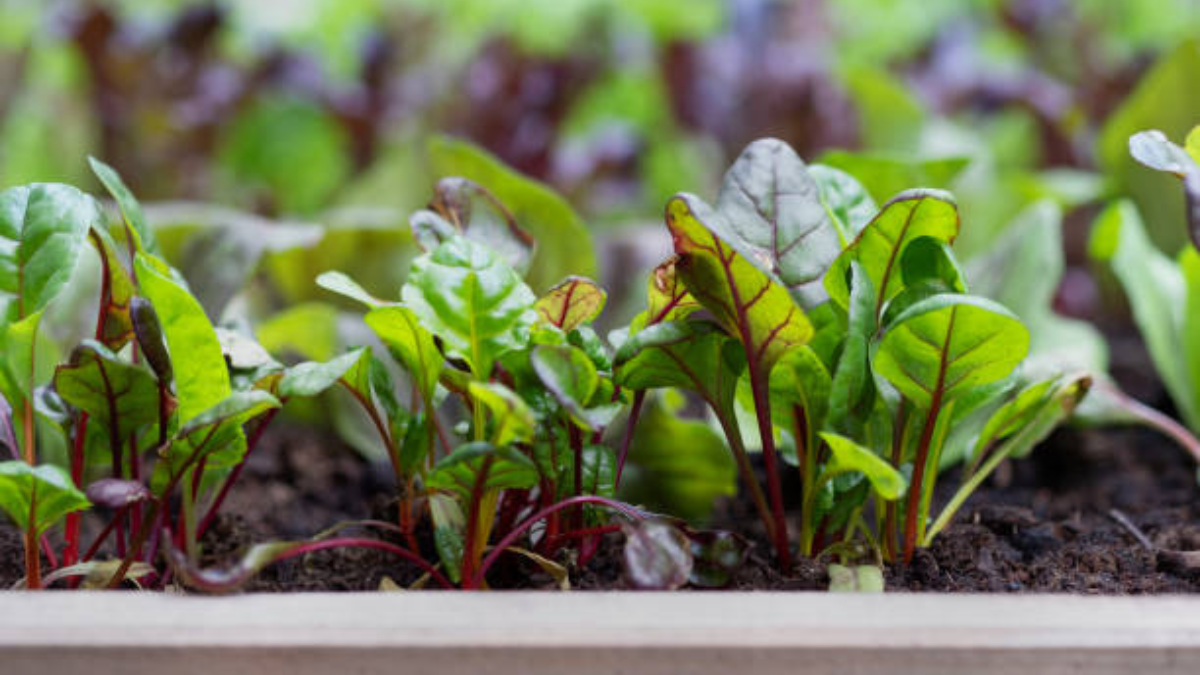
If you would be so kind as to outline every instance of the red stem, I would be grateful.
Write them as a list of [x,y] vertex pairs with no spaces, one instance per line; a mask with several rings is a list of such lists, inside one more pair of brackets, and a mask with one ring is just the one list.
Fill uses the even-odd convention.
[[241,461],[237,464],[223,483],[220,490],[210,506],[197,529],[197,538],[202,537],[211,525],[228,495],[232,487],[236,482],[243,470],[251,454],[257,446],[267,427],[277,414],[280,408],[274,408],[267,413],[255,428],[248,442],[246,452]]
[[[71,456],[71,476],[73,483],[77,489],[82,489],[84,462],[85,443],[89,417],[88,413],[82,412],[76,423]],[[81,515],[78,511],[67,515],[65,529],[65,546],[63,554],[63,566],[73,565],[77,561],[80,543],[80,531]]]
[[626,462],[636,428],[644,402],[646,394],[645,390],[640,390],[635,393],[626,427],[625,433],[618,459],[615,477],[615,487],[619,488],[624,466]]
[[510,546],[536,523],[564,509],[571,508],[577,505],[593,504],[609,508],[636,520],[644,519],[646,515],[630,505],[607,498],[590,495],[585,495],[565,499],[542,509],[525,520],[499,541],[484,559],[471,582],[471,587],[477,588],[483,583],[486,573],[499,557]]

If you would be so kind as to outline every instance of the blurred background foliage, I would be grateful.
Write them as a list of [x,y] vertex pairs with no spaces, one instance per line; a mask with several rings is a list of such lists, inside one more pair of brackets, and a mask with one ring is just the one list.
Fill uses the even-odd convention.
[[[1183,204],[1177,184],[1132,163],[1125,143],[1132,132],[1154,127],[1179,140],[1200,118],[1200,0],[284,0],[0,0],[0,186],[39,181],[70,182],[100,194],[84,159],[91,154],[115,166],[144,203],[167,251],[216,320],[253,327],[272,351],[324,359],[343,346],[366,340],[312,281],[324,269],[346,269],[379,296],[395,297],[415,251],[407,216],[428,202],[437,178],[459,174],[486,184],[540,241],[529,282],[540,292],[569,272],[595,275],[611,292],[602,326],[618,326],[643,305],[645,273],[671,249],[660,222],[663,202],[680,189],[711,197],[725,166],[753,139],[775,135],[808,159],[855,174],[879,204],[911,186],[949,188],[959,200],[964,226],[957,247],[964,260],[985,251],[1009,224],[1035,206],[1061,228],[1067,269],[1053,306],[1062,314],[1096,320],[1117,344],[1132,331],[1086,263],[1087,230],[1103,202],[1120,195],[1135,198],[1155,242],[1171,255],[1184,244]],[[728,464],[712,464],[715,494],[733,485]],[[1148,378],[1144,360],[1125,370],[1114,360],[1117,379]],[[59,312],[68,316],[91,297],[85,289]],[[712,435],[704,426],[666,432],[651,424],[653,433]],[[343,409],[332,422],[353,438]],[[698,512],[712,497],[705,491],[692,499]]]

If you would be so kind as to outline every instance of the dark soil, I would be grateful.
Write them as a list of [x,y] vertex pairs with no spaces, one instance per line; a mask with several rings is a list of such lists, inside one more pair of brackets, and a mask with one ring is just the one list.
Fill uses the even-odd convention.
[[[1151,433],[1138,430],[1076,431],[1059,431],[1028,459],[1007,465],[965,505],[955,522],[908,566],[887,570],[887,583],[890,590],[976,592],[1060,592],[1122,594],[1200,592],[1200,572],[1172,567],[1170,559],[1143,547],[1112,513],[1123,515],[1157,547],[1166,550],[1200,551],[1200,493],[1194,465],[1179,448]],[[256,451],[223,510],[224,514],[204,539],[206,565],[230,566],[250,544],[272,540],[304,539],[338,522],[375,518],[395,522],[394,492],[387,468],[371,465],[331,436],[279,424]],[[252,591],[377,590],[389,580],[404,588],[421,577],[419,569],[389,554],[366,549],[339,549],[315,553],[268,567],[245,587]],[[731,586],[743,590],[815,590],[827,587],[824,561],[801,560],[791,575],[780,575],[749,505],[735,499],[719,508],[716,526],[746,532],[754,546]],[[572,573],[573,588],[591,590],[623,588],[620,535],[609,535],[589,565]],[[530,563],[513,560],[497,566],[488,578],[496,588],[554,588],[554,580]],[[8,525],[0,527],[0,587],[7,587],[22,574],[21,534]],[[359,529],[346,532],[396,541],[396,534]],[[954,486],[952,471],[938,489],[945,500]],[[420,542],[428,559],[437,559],[426,535]]]

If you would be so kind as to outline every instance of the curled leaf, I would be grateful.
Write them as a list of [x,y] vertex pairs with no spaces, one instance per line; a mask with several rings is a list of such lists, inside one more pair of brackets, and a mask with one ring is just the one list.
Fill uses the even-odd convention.
[[114,510],[126,507],[134,503],[145,501],[152,498],[151,492],[142,482],[115,478],[102,478],[89,485],[86,491],[86,496],[92,503]]
[[633,588],[644,590],[675,590],[688,583],[694,566],[694,560],[689,539],[680,529],[663,520],[648,519],[637,522],[621,524],[626,537],[623,557],[626,578]]

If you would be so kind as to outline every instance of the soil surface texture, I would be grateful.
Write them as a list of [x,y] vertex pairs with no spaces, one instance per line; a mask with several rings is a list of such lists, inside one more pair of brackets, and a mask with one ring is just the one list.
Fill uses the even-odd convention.
[[[911,565],[887,569],[888,590],[951,592],[1051,592],[1123,594],[1200,592],[1200,570],[1188,570],[1166,551],[1200,551],[1200,493],[1195,466],[1181,449],[1147,430],[1059,430],[1026,460],[1006,464],[975,494],[930,549],[920,551]],[[204,541],[204,564],[219,567],[233,565],[248,545],[273,540],[302,540],[339,522],[369,519],[397,522],[394,492],[387,467],[372,465],[328,434],[279,425],[261,443]],[[382,587],[407,587],[423,577],[418,569],[388,553],[366,549],[337,549],[313,553],[267,567],[243,588],[248,591],[378,590]],[[769,547],[747,501],[737,498],[719,506],[713,527],[741,531],[752,540],[752,550],[730,587],[745,590],[820,590],[828,587],[824,560],[800,560],[789,575],[776,570]],[[572,568],[571,583],[578,590],[624,589],[621,561],[622,536],[608,535],[597,553],[582,570]],[[557,583],[531,563],[509,555],[488,574],[492,588],[557,588]],[[0,525],[0,587],[8,587],[22,575],[21,535],[11,524]],[[369,536],[400,542],[394,533],[361,525],[345,531],[346,536]],[[941,481],[938,503],[944,503],[955,486],[953,469]],[[424,533],[419,539],[427,559],[437,560],[429,537]],[[97,517],[86,523],[85,531],[94,533],[102,524]],[[1140,544],[1133,530],[1143,533],[1153,548]]]

